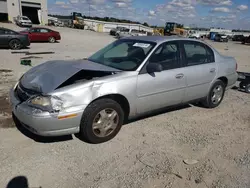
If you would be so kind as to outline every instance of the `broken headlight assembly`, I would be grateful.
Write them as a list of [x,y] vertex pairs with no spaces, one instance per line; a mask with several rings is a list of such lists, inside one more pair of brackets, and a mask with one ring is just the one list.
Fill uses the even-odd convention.
[[29,105],[40,109],[43,110],[51,112],[57,112],[61,110],[63,106],[63,101],[59,98],[55,96],[36,96],[29,99],[28,103]]

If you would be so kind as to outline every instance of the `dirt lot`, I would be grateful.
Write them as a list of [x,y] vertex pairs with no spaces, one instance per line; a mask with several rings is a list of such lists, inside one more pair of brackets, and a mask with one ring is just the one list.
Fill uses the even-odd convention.
[[[193,106],[187,106],[172,110],[136,121],[124,126],[119,134],[112,141],[98,145],[92,145],[85,143],[74,137],[65,137],[46,139],[42,139],[29,134],[21,129],[13,128],[14,124],[11,119],[11,112],[8,105],[8,90],[24,72],[31,67],[20,65],[20,59],[24,54],[11,54],[11,50],[0,49],[0,66],[1,81],[0,86],[0,132],[0,187],[5,187],[10,180],[17,176],[25,176],[30,187],[55,188],[83,188],[88,187],[99,188],[168,188],[175,188],[179,187],[188,188],[250,188],[250,95],[236,90],[228,91],[220,107],[210,110]],[[71,59],[84,58],[115,39],[105,34],[95,33],[90,31],[74,30],[66,28],[56,28],[61,32],[62,42],[53,44],[41,43],[32,44],[29,51],[55,51],[53,55],[36,55],[42,58],[32,58],[32,65],[37,65],[47,60],[56,59]],[[227,43],[210,43],[223,53],[237,58],[239,70],[250,72],[250,46],[231,42]],[[187,165],[182,162],[186,159],[198,160],[196,164]],[[19,29],[12,25],[0,24],[0,26]]]

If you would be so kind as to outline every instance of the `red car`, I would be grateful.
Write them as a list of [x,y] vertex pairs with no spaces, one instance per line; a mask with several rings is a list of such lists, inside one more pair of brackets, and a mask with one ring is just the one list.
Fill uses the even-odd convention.
[[56,31],[47,28],[35,27],[31,27],[33,28],[29,28],[23,31],[20,31],[21,34],[28,34],[31,43],[32,42],[38,42],[47,41],[51,43],[57,42],[56,41],[61,39],[60,33]]

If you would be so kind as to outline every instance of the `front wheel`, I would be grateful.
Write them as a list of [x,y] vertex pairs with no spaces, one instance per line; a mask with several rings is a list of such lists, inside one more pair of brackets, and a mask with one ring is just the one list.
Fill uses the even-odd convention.
[[208,108],[215,108],[215,107],[219,106],[223,99],[224,98],[225,88],[226,87],[223,81],[219,80],[217,80],[213,85],[210,90],[208,95],[207,96],[202,102],[203,105]]
[[124,121],[124,112],[121,106],[115,101],[111,99],[103,98],[105,99],[100,99],[92,103],[86,108],[82,117],[81,123],[80,126],[80,135],[82,139],[94,144],[102,143],[110,140],[116,136],[120,130],[122,125]]

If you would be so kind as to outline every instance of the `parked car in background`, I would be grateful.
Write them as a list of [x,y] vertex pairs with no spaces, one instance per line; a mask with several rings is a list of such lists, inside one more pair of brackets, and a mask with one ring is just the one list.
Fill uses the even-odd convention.
[[32,21],[26,16],[17,16],[15,19],[16,24],[21,27],[32,27]]
[[124,27],[117,27],[115,28],[110,30],[110,35],[115,36],[117,35],[115,34],[119,31],[125,31],[130,30],[128,28]]
[[28,35],[21,34],[15,31],[9,29],[3,28],[0,27],[0,46],[3,47],[8,47],[15,50],[27,47],[30,45],[30,41],[29,40]]
[[232,38],[233,41],[240,41],[240,42],[244,39],[244,35],[234,35]]
[[221,42],[228,42],[228,36],[224,34],[216,34],[214,41]]
[[121,38],[133,36],[147,36],[147,32],[142,30],[130,29],[129,30],[117,32],[116,34],[117,38],[121,39],[119,38]]
[[83,138],[92,143],[100,143],[112,139],[119,131],[125,121],[156,110],[175,105],[181,105],[199,100],[206,108],[214,108],[220,105],[223,99],[225,91],[235,85],[238,77],[236,70],[237,64],[235,58],[222,55],[212,47],[205,43],[197,40],[177,37],[150,36],[144,37],[137,36],[116,40],[86,59],[67,61],[50,61],[34,67],[25,73],[10,92],[10,99],[15,120],[20,121],[27,129],[36,134],[46,136],[54,136],[78,133]]
[[242,44],[249,43],[250,43],[250,34],[248,37],[244,37],[242,40]]
[[51,43],[53,43],[61,39],[60,33],[51,29],[39,27],[33,27],[19,32],[22,34],[26,34],[28,35],[31,42],[38,42],[47,41]]
[[194,33],[190,33],[189,38],[200,39],[201,37],[201,35],[197,32],[192,32]]

